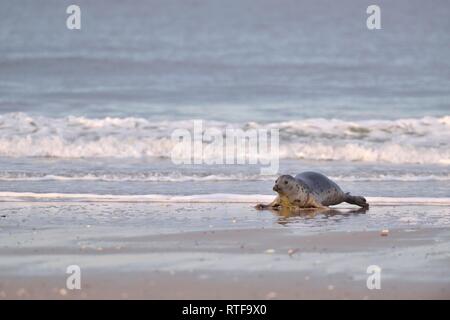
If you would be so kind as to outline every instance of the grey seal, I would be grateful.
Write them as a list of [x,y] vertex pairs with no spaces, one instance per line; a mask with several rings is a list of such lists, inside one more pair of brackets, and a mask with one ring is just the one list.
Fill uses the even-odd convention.
[[320,208],[324,209],[331,205],[336,205],[344,202],[357,205],[368,210],[369,205],[364,197],[360,196],[354,196],[349,193],[344,193],[338,185],[321,173],[313,172],[303,172],[294,177],[290,175],[282,175],[276,180],[273,188],[278,194],[274,201],[269,204],[259,204],[255,207],[260,210],[265,209],[276,209],[281,207],[285,209],[308,208]]

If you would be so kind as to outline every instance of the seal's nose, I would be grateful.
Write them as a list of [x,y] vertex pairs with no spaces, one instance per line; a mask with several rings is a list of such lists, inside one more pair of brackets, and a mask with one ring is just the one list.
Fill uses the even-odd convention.
[[278,186],[279,185],[274,185],[273,190],[277,192],[279,191]]

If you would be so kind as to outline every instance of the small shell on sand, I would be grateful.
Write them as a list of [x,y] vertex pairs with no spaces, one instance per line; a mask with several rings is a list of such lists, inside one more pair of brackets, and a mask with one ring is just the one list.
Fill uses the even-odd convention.
[[267,299],[275,299],[278,295],[277,293],[272,291],[272,292],[267,293],[266,298]]
[[276,253],[275,252],[275,250],[273,249],[267,249],[265,252],[265,253],[270,254]]
[[382,236],[388,236],[389,234],[389,230],[387,229],[383,229],[380,234]]
[[18,297],[23,297],[27,295],[28,294],[26,289],[22,288],[21,288],[19,289],[18,289],[16,293]]

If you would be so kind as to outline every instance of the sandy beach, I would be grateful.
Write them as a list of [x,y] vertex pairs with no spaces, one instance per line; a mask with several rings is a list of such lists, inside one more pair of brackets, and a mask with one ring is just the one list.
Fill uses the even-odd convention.
[[[224,1],[148,0],[79,0],[73,4],[55,0],[3,1],[0,13],[0,299],[434,299],[450,299],[450,33],[450,1],[382,0],[374,3],[356,0],[228,0]],[[254,205],[271,203],[277,195],[283,208],[337,207],[330,210],[290,212],[258,211]]]
[[[141,204],[119,203],[24,203],[2,202],[1,207],[0,229],[0,299],[105,299],[109,298],[128,299],[417,299],[450,299],[450,236],[447,206],[375,206],[365,213],[353,213],[347,208],[338,209],[329,214],[282,216],[272,212],[259,212],[247,204],[165,204],[145,203]],[[81,267],[81,290],[66,289],[66,267],[74,264]],[[381,289],[368,290],[367,285],[367,267],[374,264],[381,268]],[[381,229],[390,229],[387,236],[381,236]]]

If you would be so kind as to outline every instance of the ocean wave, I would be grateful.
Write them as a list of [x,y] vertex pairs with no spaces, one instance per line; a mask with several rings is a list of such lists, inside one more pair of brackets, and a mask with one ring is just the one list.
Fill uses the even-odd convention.
[[[84,202],[129,202],[136,203],[140,202],[157,203],[250,203],[248,204],[272,202],[274,195],[267,195],[255,194],[251,195],[243,194],[215,194],[193,195],[186,196],[182,195],[178,196],[158,194],[136,195],[120,195],[98,194],[82,194],[60,193],[44,193],[22,192],[8,192],[4,191],[0,193],[0,201],[8,202],[37,201],[71,201],[75,202],[79,201]],[[446,206],[450,205],[450,198],[405,197],[400,198],[390,197],[366,197],[367,201],[372,205],[441,205]]]
[[[371,162],[434,164],[450,165],[450,115],[442,117],[427,117],[416,119],[344,121],[336,119],[307,119],[295,121],[271,123],[230,123],[215,121],[204,121],[204,128],[224,131],[230,127],[246,130],[251,129],[279,129],[280,137],[279,157],[283,159],[290,158],[312,160]],[[175,142],[170,138],[174,130],[179,129],[193,130],[193,121],[152,121],[148,119],[131,117],[94,119],[71,116],[63,118],[52,118],[40,116],[32,116],[22,113],[0,114],[0,156],[9,157],[99,158],[170,158]],[[217,155],[215,150],[204,148],[197,151],[202,159],[215,159]]]
[[[0,172],[0,181],[22,182],[45,181],[79,181],[102,182],[190,182],[235,181],[273,181],[278,177],[275,175],[266,175],[242,173],[202,174],[185,174],[178,172],[167,172],[163,173],[147,172],[99,173],[95,172],[87,173],[76,173],[52,174],[29,172],[6,171]],[[367,172],[367,173],[355,175],[330,175],[329,178],[336,181],[347,182],[395,181],[402,182],[441,181],[450,181],[450,173],[433,174],[423,173],[416,173],[383,174],[375,172]]]
[[32,173],[10,172],[0,172],[0,181],[94,181],[117,182],[192,182],[223,181],[271,181],[277,178],[274,176],[240,173],[234,174],[183,174],[175,172],[171,173],[155,173],[151,172],[145,173],[88,173],[66,174],[46,174]]

